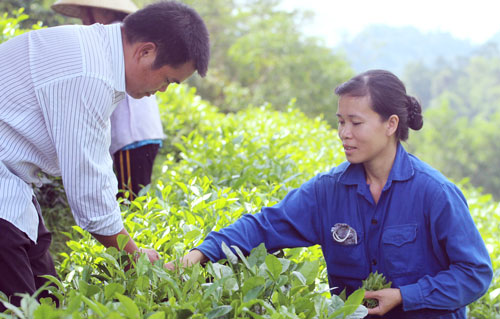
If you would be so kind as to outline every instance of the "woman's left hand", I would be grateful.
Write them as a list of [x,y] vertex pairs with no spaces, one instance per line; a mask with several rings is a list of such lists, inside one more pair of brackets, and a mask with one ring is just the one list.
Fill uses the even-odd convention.
[[384,315],[395,307],[402,303],[402,297],[399,289],[395,288],[387,288],[382,290],[374,291],[366,291],[365,295],[365,299],[374,299],[378,300],[378,306],[374,308],[368,310],[368,314],[373,315]]

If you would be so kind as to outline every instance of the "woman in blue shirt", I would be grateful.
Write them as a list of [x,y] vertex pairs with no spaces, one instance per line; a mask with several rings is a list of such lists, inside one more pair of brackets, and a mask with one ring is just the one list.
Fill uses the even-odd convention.
[[366,297],[379,300],[379,307],[369,310],[370,315],[382,315],[386,318],[466,318],[466,305],[477,299],[487,291],[492,278],[491,262],[483,241],[470,215],[466,201],[460,190],[436,170],[405,151],[400,142],[407,140],[409,128],[418,130],[423,126],[422,110],[418,101],[407,94],[403,83],[392,73],[382,70],[373,70],[360,74],[335,89],[339,99],[337,114],[339,135],[348,161],[328,172],[318,175],[291,192],[279,203],[272,207],[264,207],[257,215],[246,214],[235,223],[217,232],[211,232],[200,246],[188,253],[182,260],[185,265],[209,260],[216,261],[225,257],[220,244],[237,245],[245,254],[263,242],[270,252],[285,248],[321,245],[326,262],[330,286],[338,293],[345,288],[350,293],[361,286],[361,281],[373,272],[383,273],[393,284],[393,288],[366,293]]

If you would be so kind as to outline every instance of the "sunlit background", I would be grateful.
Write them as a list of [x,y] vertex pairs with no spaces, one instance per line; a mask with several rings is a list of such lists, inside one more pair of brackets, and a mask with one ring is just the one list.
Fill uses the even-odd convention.
[[283,0],[281,6],[287,10],[310,10],[315,16],[304,29],[307,34],[321,36],[329,46],[339,45],[340,40],[354,36],[360,32],[366,27],[373,24],[383,24],[396,27],[407,26],[413,26],[424,32],[448,32],[459,39],[468,40],[475,44],[480,44],[486,42],[500,30],[500,22],[498,16],[500,8],[500,2],[492,0],[462,1],[442,0],[401,1],[395,0],[381,0],[377,1],[361,0],[344,1],[312,0]]

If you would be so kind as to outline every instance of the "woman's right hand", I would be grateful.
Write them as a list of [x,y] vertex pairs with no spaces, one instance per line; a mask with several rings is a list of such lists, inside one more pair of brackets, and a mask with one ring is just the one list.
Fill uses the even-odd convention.
[[[208,259],[200,250],[194,249],[187,254],[183,257],[181,258],[179,264],[183,266],[181,267],[186,267],[191,266],[197,263],[204,263],[209,260]],[[168,263],[164,265],[164,267],[171,271],[175,270],[175,265],[178,263],[172,262],[168,262]]]

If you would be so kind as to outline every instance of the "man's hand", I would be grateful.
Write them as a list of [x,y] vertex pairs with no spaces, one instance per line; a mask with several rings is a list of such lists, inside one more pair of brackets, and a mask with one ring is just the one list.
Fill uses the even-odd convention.
[[[180,263],[183,267],[187,267],[193,265],[197,263],[203,263],[209,260],[208,259],[201,251],[200,251],[196,249],[193,250],[192,250],[182,258],[180,259]],[[164,267],[172,271],[175,270],[175,266],[174,262],[170,262],[166,264],[165,263]]]
[[380,316],[384,315],[395,307],[402,303],[402,297],[399,289],[395,288],[387,288],[382,290],[374,291],[366,291],[365,295],[365,299],[374,299],[378,300],[378,306],[374,308],[368,310],[368,315],[380,315]]
[[92,234],[98,241],[106,247],[114,247],[118,249],[118,240],[117,242],[118,235],[122,234],[128,236],[129,239],[123,250],[130,254],[143,253],[147,254],[148,258],[152,263],[159,259],[159,254],[155,250],[151,249],[147,249],[143,248],[139,249],[136,244],[125,229],[122,229],[120,232],[114,235],[106,236],[104,235]]
[[159,253],[153,249],[141,248],[139,248],[139,253],[147,255],[151,263],[153,263],[158,260],[159,260]]

